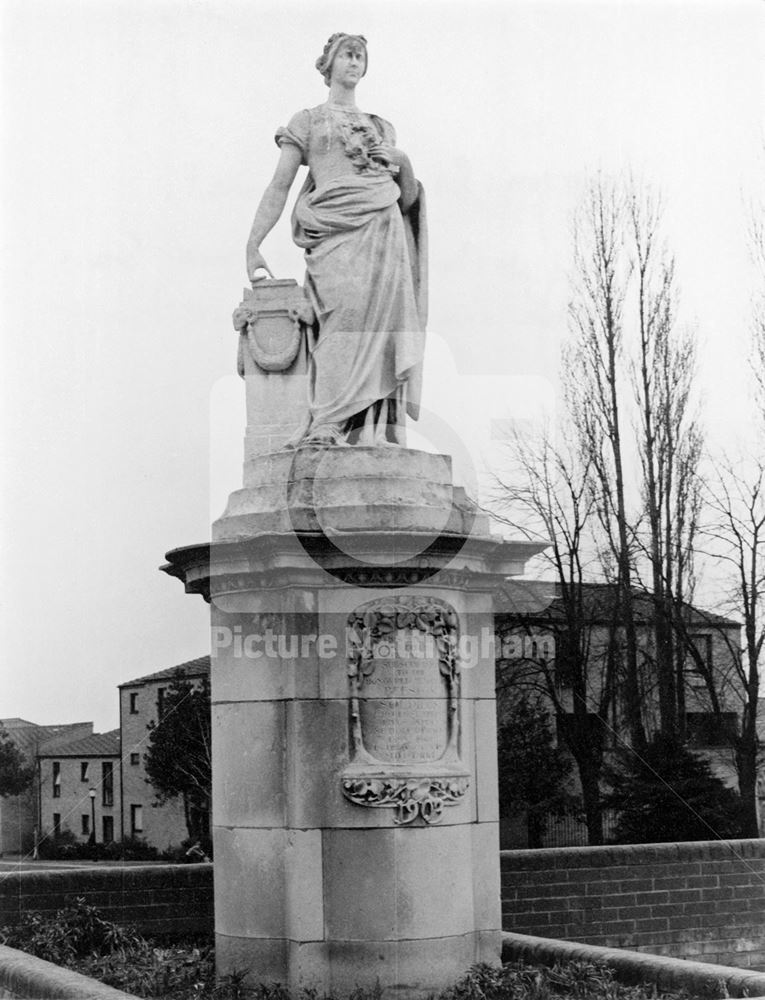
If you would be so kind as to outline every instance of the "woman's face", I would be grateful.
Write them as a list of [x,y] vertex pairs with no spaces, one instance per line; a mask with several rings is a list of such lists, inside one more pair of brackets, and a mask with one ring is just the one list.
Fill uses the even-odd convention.
[[356,85],[364,73],[366,66],[366,54],[363,46],[359,43],[351,40],[343,43],[339,46],[332,63],[330,75],[330,83],[340,83],[347,87]]

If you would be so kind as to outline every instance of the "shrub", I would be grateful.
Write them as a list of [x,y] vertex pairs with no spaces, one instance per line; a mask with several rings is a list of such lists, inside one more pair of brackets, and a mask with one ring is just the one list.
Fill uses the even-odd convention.
[[[294,1000],[334,1000],[307,988],[294,995],[279,983],[248,983],[248,973],[240,969],[216,981],[213,944],[208,941],[160,946],[142,939],[135,931],[122,928],[102,918],[96,909],[81,900],[51,917],[29,912],[17,927],[0,930],[0,942],[71,968],[122,991],[157,1000]],[[438,1000],[628,1000],[693,1000],[687,993],[659,993],[655,987],[625,986],[616,983],[613,971],[604,965],[578,962],[546,968],[515,963],[500,967],[476,965],[456,984],[438,995]],[[377,987],[354,989],[346,1000],[381,1000],[382,990],[378,982]],[[727,996],[723,983],[718,990],[709,990],[708,999]]]
[[46,860],[88,860],[92,861],[113,860],[157,860],[160,852],[141,838],[128,837],[120,841],[90,843],[78,839],[69,829],[63,828],[56,837],[46,834],[38,846],[39,856]]
[[17,926],[0,930],[0,937],[5,945],[23,950],[38,957],[61,964],[68,964],[73,960],[93,953],[102,955],[136,946],[141,940],[136,931],[130,928],[126,929],[103,918],[96,907],[88,905],[83,898],[78,898],[73,905],[57,911],[54,917],[44,916],[37,912],[25,913]]
[[46,860],[57,859],[68,860],[75,859],[80,846],[80,842],[74,833],[69,829],[65,827],[54,833],[44,832],[38,844],[38,851],[39,857]]
[[563,815],[573,804],[572,798],[565,790],[565,782],[572,769],[571,760],[555,744],[548,711],[540,698],[532,698],[529,694],[517,692],[500,719],[497,737],[500,810],[507,814],[525,812],[529,848],[541,848],[548,821],[553,817]]
[[126,837],[120,842],[116,841],[106,845],[105,856],[111,860],[130,860],[134,861],[157,860],[159,856],[158,849],[148,843],[141,837]]
[[[580,998],[584,1000],[694,1000],[685,990],[679,993],[659,993],[654,986],[626,986],[616,982],[613,970],[604,965],[585,962],[558,963],[552,967],[532,966],[518,961],[499,968],[486,965],[476,965],[454,986],[439,994],[438,1000],[560,1000],[564,998]],[[725,986],[710,992],[709,998],[726,996]]]
[[678,741],[659,735],[639,754],[629,750],[622,753],[617,769],[610,779],[616,790],[607,797],[608,804],[619,812],[614,838],[616,843],[651,843],[705,840],[715,837],[734,838],[740,835],[741,800],[738,794],[713,775],[709,764]]

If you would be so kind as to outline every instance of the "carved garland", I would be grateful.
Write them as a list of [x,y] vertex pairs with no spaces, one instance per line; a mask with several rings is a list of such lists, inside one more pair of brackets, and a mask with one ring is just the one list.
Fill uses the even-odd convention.
[[[259,308],[248,302],[237,308],[233,315],[233,324],[240,334],[240,353],[245,340],[253,360],[263,371],[285,371],[292,365],[299,351],[304,328],[312,325],[315,321],[315,313],[307,300],[293,307]],[[258,340],[256,328],[259,319],[286,316],[293,324],[280,349],[268,351]],[[240,357],[238,363],[239,374],[243,374]]]
[[347,624],[349,667],[348,673],[358,692],[366,676],[374,669],[374,645],[392,636],[400,629],[415,628],[434,637],[438,652],[440,673],[447,679],[450,691],[458,683],[459,673],[457,653],[458,637],[458,618],[456,612],[443,602],[432,600],[426,603],[420,598],[399,598],[395,603],[389,602],[352,613]]
[[[470,781],[459,758],[459,708],[458,615],[449,605],[434,598],[402,597],[393,602],[384,599],[355,610],[347,621],[348,669],[351,693],[351,723],[354,760],[342,778],[343,795],[356,804],[376,808],[395,808],[397,812],[394,822],[398,825],[409,824],[419,816],[428,825],[441,821],[444,806],[456,804],[466,793]],[[448,701],[448,740],[446,750],[438,761],[416,765],[395,765],[375,759],[364,747],[359,701],[365,680],[375,669],[374,651],[378,643],[395,640],[396,633],[403,629],[416,629],[434,638],[440,673],[447,685]]]
[[456,804],[467,791],[469,779],[465,776],[450,778],[416,778],[357,779],[345,778],[343,784],[344,795],[356,804],[377,807],[397,807],[396,823],[401,826],[412,821],[419,815],[428,825],[440,822],[444,805]]

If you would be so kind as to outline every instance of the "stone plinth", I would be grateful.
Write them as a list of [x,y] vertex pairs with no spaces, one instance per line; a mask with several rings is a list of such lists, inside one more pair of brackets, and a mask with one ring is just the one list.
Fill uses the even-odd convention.
[[294,279],[260,280],[254,289],[244,289],[242,302],[234,314],[234,325],[240,332],[237,364],[238,372],[245,379],[247,418],[245,445],[246,460],[276,451],[297,431],[307,417],[307,355],[306,330],[312,323],[314,317],[303,290]]
[[451,984],[474,962],[499,962],[501,941],[492,594],[509,574],[518,574],[541,546],[496,538],[475,506],[452,484],[449,458],[400,448],[339,447],[250,457],[245,488],[233,494],[226,512],[213,528],[213,545],[174,550],[166,570],[212,602],[213,790],[217,956],[220,973],[248,967],[253,979],[340,993],[379,982],[387,995],[424,996]]

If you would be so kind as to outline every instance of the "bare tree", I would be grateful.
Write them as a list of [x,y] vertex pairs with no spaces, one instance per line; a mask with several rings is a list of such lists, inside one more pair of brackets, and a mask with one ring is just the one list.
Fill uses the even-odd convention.
[[[558,728],[576,762],[582,786],[591,844],[598,841],[602,827],[603,732],[593,726],[593,717],[627,731],[632,748],[642,751],[655,724],[651,705],[658,704],[658,723],[664,737],[684,738],[686,723],[685,674],[689,656],[707,683],[713,711],[724,721],[731,684],[744,702],[742,728],[733,741],[743,794],[754,804],[757,746],[756,728],[757,670],[763,638],[748,621],[761,621],[761,589],[752,585],[753,560],[762,559],[756,509],[762,498],[762,482],[720,478],[719,488],[705,496],[699,471],[704,439],[695,404],[696,355],[693,335],[679,326],[674,261],[661,236],[661,204],[646,188],[599,179],[590,184],[575,224],[569,342],[564,353],[563,390],[569,434],[561,434],[555,447],[549,438],[513,441],[514,466],[500,485],[514,526],[550,542],[548,556],[560,594],[557,606],[558,654],[555,662],[531,662],[524,681],[543,685],[558,717]],[[715,542],[731,566],[748,552],[749,584],[744,588],[742,568],[737,575],[736,607],[748,630],[746,646],[730,678],[712,670],[693,639],[699,615],[692,607],[696,577],[695,556],[704,504],[716,512]],[[599,640],[593,644],[592,608],[586,608],[586,581],[592,553],[597,555],[594,574],[613,583],[617,599],[609,604],[612,621],[599,623]],[[753,363],[765,420],[765,286],[754,308]],[[637,640],[637,587],[650,594],[652,643]],[[573,692],[573,713],[560,693],[560,663],[565,662]],[[765,274],[765,227],[753,227],[753,248]],[[749,523],[749,544],[742,547],[733,530],[734,516]],[[720,630],[733,655],[730,622]],[[524,626],[531,632],[536,624],[531,615]]]
[[558,732],[575,762],[580,782],[589,844],[603,843],[603,808],[601,800],[601,785],[607,724],[613,713],[618,659],[610,649],[593,648],[593,624],[584,589],[595,501],[589,488],[591,461],[582,455],[563,427],[554,443],[548,430],[541,429],[533,434],[514,433],[508,443],[509,469],[504,478],[495,477],[495,515],[528,538],[548,540],[550,546],[542,556],[554,577],[557,595],[553,612],[534,607],[528,612],[517,608],[512,617],[512,632],[533,636],[542,628],[553,635],[556,645],[553,658],[531,652],[515,660],[513,673],[505,672],[499,679],[500,687],[542,691],[555,712]]
[[694,341],[688,332],[678,331],[674,260],[661,241],[661,204],[650,192],[631,183],[628,189],[628,227],[634,267],[637,343],[631,367],[634,396],[638,414],[638,448],[640,459],[642,500],[644,508],[643,530],[638,534],[648,565],[653,602],[654,664],[658,693],[660,727],[665,736],[682,733],[684,726],[683,683],[673,621],[693,592],[693,542],[697,528],[700,488],[698,472],[702,440],[692,401],[696,370]]
[[[740,792],[744,806],[743,835],[755,837],[759,835],[757,809],[757,774],[762,754],[757,723],[761,668],[765,638],[765,454],[762,448],[762,435],[765,431],[765,202],[755,200],[750,209],[749,245],[755,272],[755,290],[752,298],[750,366],[753,378],[756,415],[760,420],[755,456],[743,454],[733,460],[727,456],[713,463],[714,471],[704,490],[705,513],[708,519],[700,535],[717,566],[724,568],[727,585],[724,602],[725,611],[742,624],[743,645],[727,630],[711,624],[727,650],[728,670],[712,670],[691,639],[685,635],[685,650],[705,682],[709,706],[718,720],[718,728],[734,752]],[[739,698],[741,726],[727,724],[726,708],[733,698]]]
[[625,246],[627,203],[621,186],[599,178],[591,184],[575,224],[573,294],[569,309],[573,341],[567,355],[567,398],[582,449],[594,472],[590,484],[608,555],[613,564],[624,636],[624,704],[633,747],[644,747],[646,740],[642,718],[638,650],[633,601],[634,529],[627,508],[624,395],[624,313],[632,267]]
[[765,459],[761,457],[748,461],[720,462],[715,481],[708,486],[706,502],[711,517],[703,530],[712,556],[727,569],[728,589],[726,604],[728,611],[742,622],[744,642],[741,648],[728,631],[719,630],[728,651],[729,676],[721,675],[719,668],[713,672],[690,640],[687,647],[706,683],[712,709],[721,721],[725,720],[726,697],[740,697],[742,710],[740,727],[725,727],[725,736],[734,750],[741,797],[744,804],[743,835],[755,837],[759,835],[757,813],[757,771],[761,748],[757,727],[757,715],[760,684],[760,670],[765,642]]

